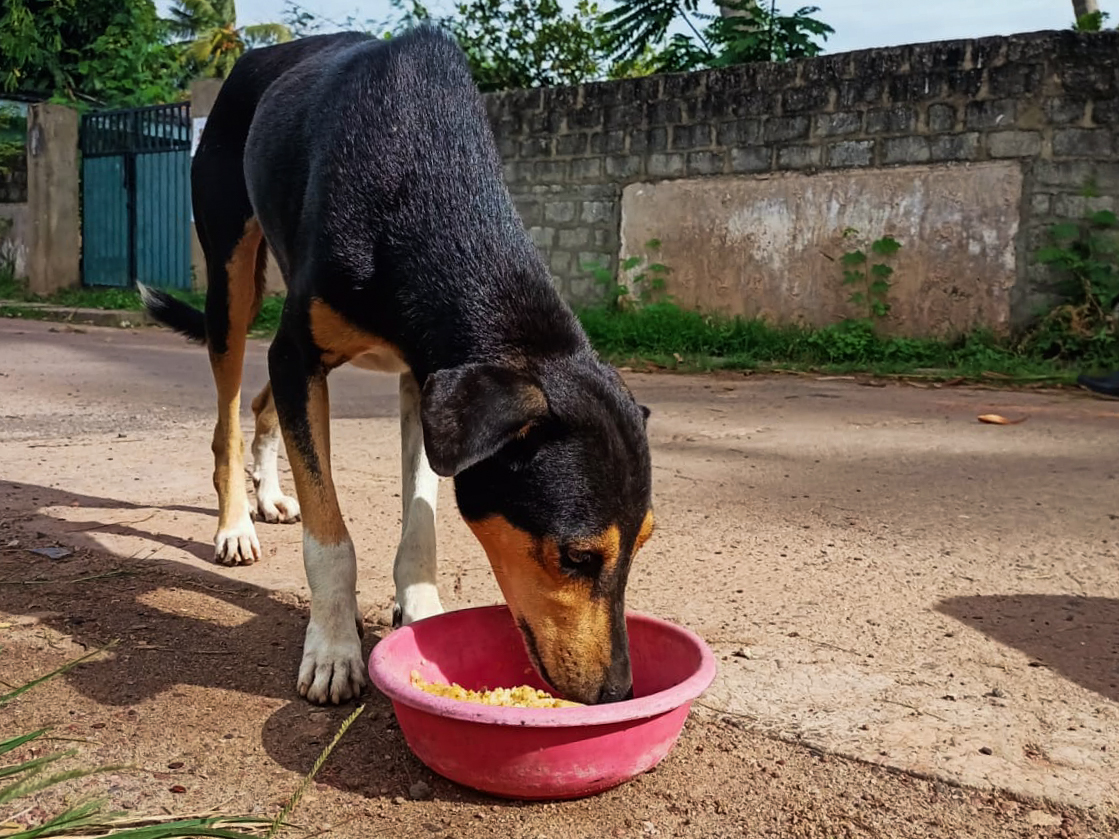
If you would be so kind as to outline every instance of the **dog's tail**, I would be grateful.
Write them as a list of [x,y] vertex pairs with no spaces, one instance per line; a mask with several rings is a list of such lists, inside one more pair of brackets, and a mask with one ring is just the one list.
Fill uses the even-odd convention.
[[142,284],[137,283],[144,307],[156,321],[185,336],[191,341],[201,344],[206,344],[206,326],[204,313],[184,302],[162,291],[150,288]]

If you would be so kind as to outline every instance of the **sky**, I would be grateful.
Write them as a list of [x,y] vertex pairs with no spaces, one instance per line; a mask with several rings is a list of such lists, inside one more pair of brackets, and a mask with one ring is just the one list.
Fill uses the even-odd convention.
[[[831,25],[837,32],[825,45],[830,53],[874,47],[1062,28],[1072,25],[1072,0],[814,0],[820,11],[815,17]],[[342,22],[350,15],[360,21],[387,19],[392,13],[388,0],[294,0],[303,8],[322,17]],[[238,15],[241,24],[280,20],[285,7],[284,0],[237,0]],[[813,0],[779,0],[778,9],[790,13]],[[453,6],[452,0],[435,0],[427,5],[433,9],[447,10]],[[1119,0],[1102,0],[1099,6],[1106,11],[1119,12]],[[158,0],[157,5],[165,12],[170,0]],[[571,0],[563,0],[564,7],[572,5]],[[701,0],[703,5],[710,7],[710,0]],[[610,7],[609,0],[599,6]]]

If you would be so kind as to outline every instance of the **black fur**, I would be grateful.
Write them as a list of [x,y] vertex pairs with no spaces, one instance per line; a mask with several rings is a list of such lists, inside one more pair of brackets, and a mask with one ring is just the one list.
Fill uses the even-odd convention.
[[[326,373],[308,321],[312,300],[322,301],[360,329],[397,346],[423,390],[422,414],[426,449],[435,472],[454,477],[460,512],[470,521],[498,514],[520,529],[562,545],[618,526],[623,552],[611,569],[593,572],[593,596],[610,601],[615,649],[599,699],[620,699],[631,689],[623,611],[624,591],[635,540],[651,503],[651,469],[643,408],[636,403],[616,372],[597,358],[571,310],[563,303],[504,186],[501,167],[484,107],[463,53],[448,35],[423,27],[385,42],[353,34],[322,36],[248,52],[235,67],[214,105],[193,166],[196,219],[209,264],[223,264],[250,216],[257,217],[289,287],[282,322],[268,357],[274,396],[285,432],[307,453],[307,384]],[[228,326],[226,277],[210,277],[204,329],[212,350],[220,351]]]
[[139,285],[144,307],[154,319],[176,332],[185,336],[192,342],[205,344],[207,336],[205,318],[203,313],[184,302],[162,291]]

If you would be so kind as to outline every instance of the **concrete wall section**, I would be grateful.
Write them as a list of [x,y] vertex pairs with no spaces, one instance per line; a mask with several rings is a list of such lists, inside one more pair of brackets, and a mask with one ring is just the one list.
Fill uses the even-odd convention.
[[[784,64],[753,64],[695,73],[491,95],[486,99],[511,192],[553,269],[558,287],[569,300],[581,302],[596,291],[583,267],[588,256],[617,264],[622,192],[632,185],[712,178],[718,180],[781,173],[801,173],[802,178],[776,181],[736,200],[754,206],[779,183],[805,196],[812,175],[823,178],[810,194],[823,201],[844,193],[839,184],[861,184],[849,197],[868,206],[846,208],[872,238],[889,232],[876,224],[888,221],[921,236],[932,235],[929,217],[900,220],[898,207],[877,206],[890,197],[946,185],[926,173],[928,165],[1002,162],[1002,168],[975,170],[991,173],[1016,171],[1022,192],[1017,215],[1002,203],[1013,184],[994,192],[989,213],[966,213],[972,236],[985,243],[979,256],[966,250],[947,262],[976,266],[992,249],[999,268],[984,268],[979,275],[1003,283],[1002,266],[1013,258],[1016,278],[1010,294],[1010,325],[1022,325],[1055,296],[1054,274],[1032,258],[1054,222],[1077,217],[1085,206],[1113,207],[1119,199],[1119,32],[1077,33],[1069,31],[916,45],[827,56]],[[794,207],[799,229],[782,240],[792,249],[782,255],[759,253],[752,257],[759,265],[796,264],[803,256],[797,244],[841,234],[841,224],[825,236],[831,209],[804,201]],[[741,282],[739,261],[719,259],[735,273],[702,279],[705,287],[679,296],[710,303],[713,287],[729,289],[718,298],[728,310]],[[642,212],[660,214],[661,223],[642,227],[665,241],[696,235],[669,200]],[[946,303],[922,318],[922,325],[957,324],[961,307]],[[986,325],[1005,329],[1002,288],[978,297],[997,319]],[[944,254],[941,241],[909,240],[908,253]],[[939,269],[932,265],[915,277],[896,276],[900,284],[924,288]],[[771,299],[754,305],[773,313],[797,309],[801,304]],[[1091,180],[1100,194],[1089,202],[1081,193]],[[699,276],[680,256],[670,267]],[[914,312],[926,302],[905,301],[898,312]],[[972,247],[961,232],[949,238],[961,247]],[[834,172],[864,172],[864,177],[832,178]],[[716,240],[705,249],[724,250],[728,245]],[[937,206],[930,193],[920,207]],[[793,278],[774,289],[795,288]],[[701,206],[697,185],[690,200]],[[705,251],[697,237],[691,252]],[[720,201],[713,186],[706,199]],[[891,173],[913,167],[909,176]],[[1013,239],[1012,257],[1003,247]]]
[[672,268],[667,289],[680,305],[700,310],[820,326],[864,313],[847,301],[853,288],[843,286],[839,256],[860,244],[866,250],[869,234],[851,242],[841,235],[849,227],[876,236],[890,233],[904,246],[889,262],[895,269],[890,325],[895,331],[916,334],[957,334],[982,325],[1006,331],[1010,327],[1012,290],[1016,280],[1016,246],[1023,181],[1020,167],[1008,162],[802,174],[790,173],[757,177],[721,177],[632,184],[623,190],[620,250],[623,256],[644,256],[646,242],[657,237],[662,243],[657,258]]
[[27,275],[31,292],[47,295],[62,288],[77,287],[80,283],[80,251],[81,245],[79,201],[78,144],[78,114],[63,106],[37,104],[28,109],[28,198]]

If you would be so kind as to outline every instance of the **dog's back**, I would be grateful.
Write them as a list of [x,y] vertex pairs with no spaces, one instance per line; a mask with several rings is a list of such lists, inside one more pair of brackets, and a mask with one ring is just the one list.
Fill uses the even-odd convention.
[[[546,268],[517,215],[506,188],[487,116],[463,53],[446,33],[423,27],[387,42],[351,37],[325,44],[293,63],[267,87],[256,109],[244,154],[246,180],[253,207],[289,283],[289,294],[316,297],[360,320],[357,324],[402,348],[411,362],[425,369],[459,340],[474,347],[495,318],[518,336],[493,336],[500,342],[529,339],[547,353],[572,351],[580,337],[552,286]],[[465,317],[462,301],[468,298],[493,312],[493,318]],[[429,347],[408,346],[408,336],[428,335]],[[267,56],[244,69],[247,76],[258,76]]]

